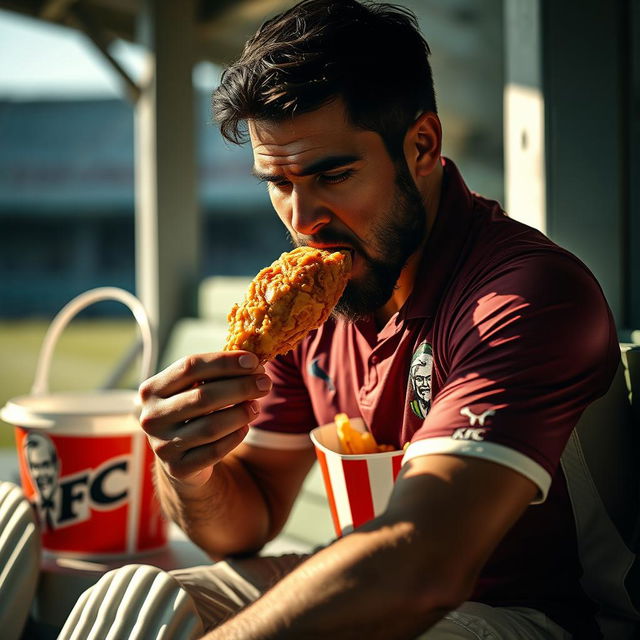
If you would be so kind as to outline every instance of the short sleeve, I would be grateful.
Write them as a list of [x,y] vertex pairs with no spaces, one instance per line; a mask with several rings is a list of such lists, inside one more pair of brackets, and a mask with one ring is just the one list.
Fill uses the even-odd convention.
[[269,394],[260,400],[260,414],[253,423],[244,442],[256,446],[279,449],[297,449],[308,448],[312,446],[308,433],[316,424],[310,398],[297,361],[298,357],[297,351],[292,351],[285,355],[277,357],[265,365],[266,372],[271,378],[273,385]]
[[537,503],[544,500],[568,438],[586,406],[606,391],[613,377],[619,357],[615,326],[600,287],[585,266],[565,253],[533,255],[520,258],[487,277],[446,320],[440,339],[434,341],[434,360],[440,358],[446,365],[447,375],[440,381],[429,412],[406,452],[404,462],[421,455],[445,453],[483,458],[510,467],[531,479],[539,488]]

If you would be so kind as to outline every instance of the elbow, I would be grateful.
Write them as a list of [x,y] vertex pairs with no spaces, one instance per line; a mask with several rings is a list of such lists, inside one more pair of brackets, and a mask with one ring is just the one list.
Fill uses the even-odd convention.
[[231,543],[227,544],[211,544],[209,540],[201,540],[190,538],[191,542],[201,549],[213,562],[218,562],[230,558],[238,558],[254,556],[258,554],[262,549],[262,545],[240,545]]
[[226,558],[235,557],[241,557],[257,555],[262,549],[265,543],[264,540],[251,537],[243,537],[229,536],[227,537],[220,537],[214,540],[207,538],[202,541],[202,546],[197,540],[193,540],[212,560],[217,562]]
[[376,571],[392,577],[397,588],[388,602],[393,607],[400,607],[424,628],[428,628],[449,612],[457,608],[472,596],[483,562],[475,556],[468,556],[443,548],[442,542],[420,534],[414,525],[405,522],[388,524],[381,517],[367,526],[361,527],[360,531],[373,538],[379,551],[375,556]]
[[209,527],[190,527],[188,522],[177,522],[178,526],[190,542],[196,546],[208,556],[212,561],[216,562],[229,557],[238,557],[256,555],[262,548],[265,542],[263,538],[259,538],[245,534],[237,530],[227,531],[218,530],[214,535]]
[[420,585],[416,585],[413,598],[416,609],[415,613],[417,617],[434,622],[458,607],[471,598],[477,577],[477,573],[461,575],[457,572],[449,570],[446,574],[435,572],[431,574],[430,579],[422,581]]

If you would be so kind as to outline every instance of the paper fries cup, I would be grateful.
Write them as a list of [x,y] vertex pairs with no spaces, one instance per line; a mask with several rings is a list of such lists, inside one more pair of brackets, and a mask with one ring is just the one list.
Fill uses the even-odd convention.
[[[338,536],[342,536],[380,514],[385,510],[399,470],[404,452],[400,450],[380,453],[347,455],[342,453],[335,423],[329,423],[311,431],[310,436],[313,443],[322,473],[335,529]],[[366,430],[363,421],[357,417],[349,421],[355,429],[362,432]]]

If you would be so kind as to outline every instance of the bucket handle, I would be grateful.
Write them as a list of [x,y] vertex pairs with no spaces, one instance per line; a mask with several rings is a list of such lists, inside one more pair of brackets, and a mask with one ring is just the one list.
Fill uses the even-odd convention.
[[131,310],[138,324],[142,340],[143,348],[141,367],[141,382],[152,375],[155,367],[156,355],[154,333],[147,314],[141,302],[130,293],[122,289],[114,287],[100,287],[82,293],[65,305],[54,318],[45,335],[37,364],[35,378],[31,392],[34,396],[48,393],[50,367],[54,349],[61,334],[71,319],[86,307],[98,302],[109,300],[121,302]]

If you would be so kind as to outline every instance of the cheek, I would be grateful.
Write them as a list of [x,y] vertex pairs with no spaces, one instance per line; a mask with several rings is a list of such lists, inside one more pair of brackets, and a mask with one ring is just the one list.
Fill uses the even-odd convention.
[[269,199],[276,213],[281,221],[288,227],[291,217],[291,212],[286,198],[285,198],[275,190],[269,189]]
[[389,188],[383,180],[376,181],[372,179],[367,181],[367,185],[357,185],[361,188],[351,190],[345,194],[341,203],[336,203],[336,213],[348,220],[351,227],[364,239],[369,238],[372,225],[376,224],[390,210],[393,197],[393,189]]

